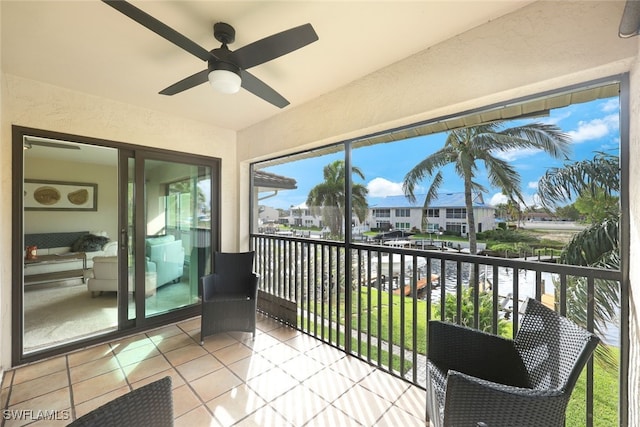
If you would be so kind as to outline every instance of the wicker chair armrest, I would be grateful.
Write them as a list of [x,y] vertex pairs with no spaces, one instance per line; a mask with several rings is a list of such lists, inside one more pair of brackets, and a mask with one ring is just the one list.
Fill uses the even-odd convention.
[[471,376],[495,382],[514,386],[529,387],[528,373],[512,340],[451,323],[439,321],[429,321],[428,359],[445,371],[453,370],[465,373]]
[[71,427],[106,427],[139,426],[170,427],[174,425],[172,378],[168,376],[143,386],[116,398],[85,414],[66,426]]
[[256,273],[252,273],[251,280],[248,291],[248,295],[254,299],[257,299],[257,297],[259,285],[260,276]]
[[478,378],[455,371],[449,371],[447,381],[445,412],[445,425],[465,425],[474,426],[479,425],[496,426],[563,426],[566,407],[570,395],[562,390],[543,390],[518,387],[500,384]]

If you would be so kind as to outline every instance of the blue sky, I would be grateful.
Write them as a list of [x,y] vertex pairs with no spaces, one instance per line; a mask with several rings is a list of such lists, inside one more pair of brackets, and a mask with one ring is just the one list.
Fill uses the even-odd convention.
[[[352,163],[364,172],[365,179],[355,181],[368,187],[370,204],[380,197],[402,194],[402,184],[405,174],[422,159],[442,147],[446,137],[445,132],[387,144],[380,144],[352,150]],[[578,104],[551,111],[549,116],[530,120],[527,122],[543,122],[557,125],[572,137],[572,152],[569,158],[574,161],[592,158],[597,151],[619,155],[619,103],[617,97]],[[280,191],[277,196],[264,200],[261,204],[284,209],[304,203],[311,188],[323,181],[322,168],[334,160],[343,159],[343,152],[264,168],[263,170],[296,179],[298,188],[294,190]],[[534,204],[538,181],[548,168],[563,166],[563,161],[554,159],[540,151],[528,150],[513,150],[513,151],[493,153],[498,157],[508,161],[521,175],[521,190],[529,206]],[[459,192],[463,190],[462,182],[450,166],[443,168],[444,179],[440,192]],[[484,195],[485,201],[493,205],[505,201],[499,189],[490,187],[484,170],[481,166],[477,180],[489,190]],[[431,182],[427,177],[415,190],[416,194],[426,192]],[[513,121],[508,126],[522,125],[526,121]]]

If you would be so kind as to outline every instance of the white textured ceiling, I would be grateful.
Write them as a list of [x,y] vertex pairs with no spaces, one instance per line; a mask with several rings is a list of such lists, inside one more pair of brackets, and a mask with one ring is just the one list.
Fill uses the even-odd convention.
[[[309,22],[320,36],[318,41],[292,53],[248,70],[292,102],[285,110],[293,108],[449,38],[524,6],[532,1],[450,1],[444,1],[232,1],[131,1],[138,7],[209,50],[220,46],[211,33],[213,24],[220,21],[229,23],[236,28],[236,42],[229,47],[233,50],[269,35]],[[283,111],[243,90],[233,95],[218,94],[207,83],[170,97],[157,94],[160,90],[206,67],[206,63],[179,48],[100,1],[13,1],[1,0],[2,70],[7,73],[215,125],[224,128],[238,130],[264,120]]]

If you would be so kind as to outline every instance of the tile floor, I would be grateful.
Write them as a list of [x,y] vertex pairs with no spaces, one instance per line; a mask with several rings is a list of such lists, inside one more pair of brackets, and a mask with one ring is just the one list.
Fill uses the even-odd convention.
[[[124,393],[167,375],[172,376],[175,425],[192,427],[203,426],[424,426],[425,394],[423,390],[404,382],[317,340],[265,317],[259,317],[256,339],[245,333],[218,334],[207,338],[203,347],[199,345],[199,318],[18,368],[5,372],[0,395],[0,426],[61,426]],[[34,421],[42,413],[51,419]]]

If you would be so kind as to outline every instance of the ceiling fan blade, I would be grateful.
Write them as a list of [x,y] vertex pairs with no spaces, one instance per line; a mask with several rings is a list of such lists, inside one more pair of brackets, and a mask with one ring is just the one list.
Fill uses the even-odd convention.
[[166,95],[173,95],[199,85],[208,81],[208,75],[209,71],[205,69],[186,78],[166,88],[159,92],[159,94]]
[[265,83],[245,70],[240,70],[242,82],[241,86],[248,91],[268,102],[280,108],[284,108],[290,103],[277,92]]
[[317,40],[318,37],[311,24],[305,24],[270,36],[247,45],[232,52],[231,55],[237,62],[241,69],[247,69],[261,64],[301,48]]
[[26,145],[27,143],[27,148],[31,148],[33,146],[39,146],[52,148],[67,149],[80,150],[80,147],[76,145],[67,144],[51,142],[43,141],[27,140]]
[[188,38],[150,15],[127,2],[122,0],[101,0],[105,3],[147,28],[186,51],[203,60],[206,61],[213,56],[210,52],[205,49]]

